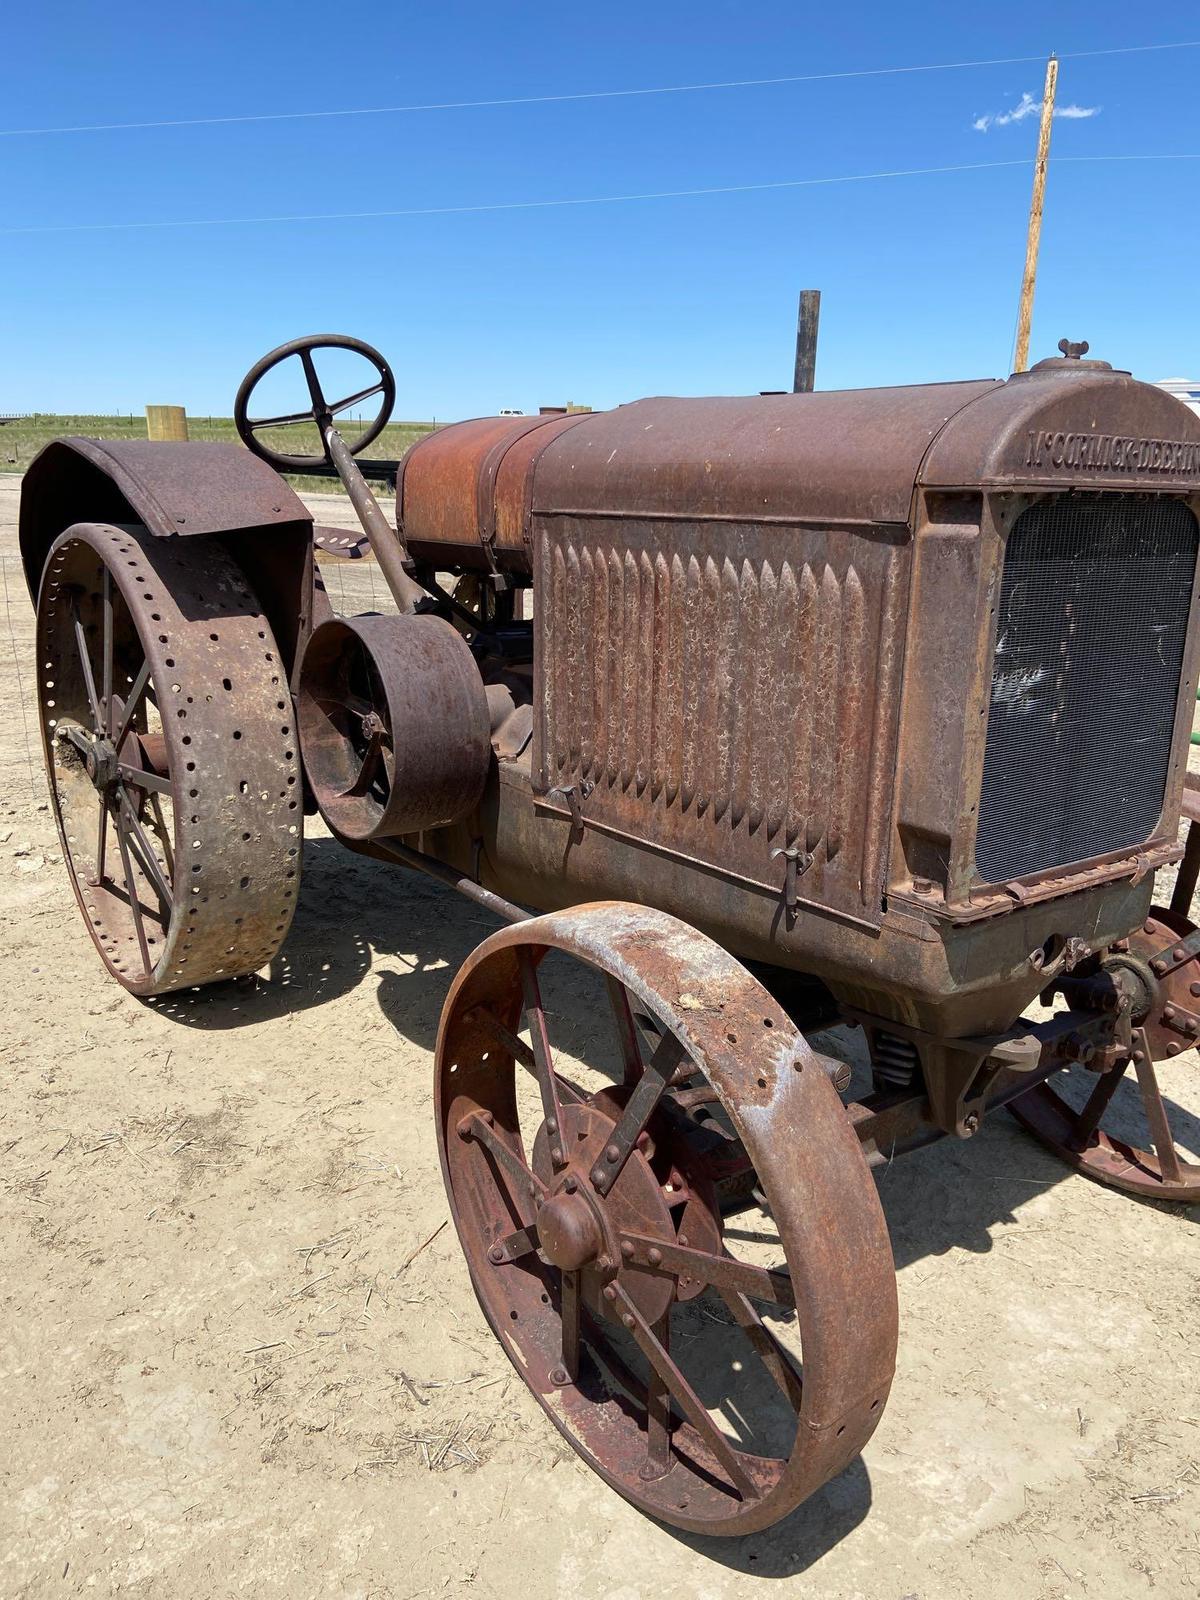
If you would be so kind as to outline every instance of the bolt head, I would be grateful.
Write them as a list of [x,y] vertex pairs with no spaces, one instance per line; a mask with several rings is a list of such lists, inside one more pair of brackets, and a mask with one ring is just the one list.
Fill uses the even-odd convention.
[[572,1175],[567,1177],[564,1184],[564,1188],[566,1192],[572,1194],[576,1192],[578,1188],[578,1180]]
[[554,1164],[558,1165],[562,1163],[564,1158],[562,1147],[556,1146],[551,1149],[551,1159]]
[[657,1266],[661,1264],[662,1258],[661,1251],[656,1247],[652,1247],[647,1254],[648,1263],[652,1266]]
[[620,1155],[619,1147],[615,1144],[610,1144],[606,1147],[605,1154],[605,1160],[611,1164],[616,1163]]
[[591,1180],[594,1186],[602,1186],[606,1180],[606,1175],[602,1168],[597,1167],[591,1173]]
[[631,1313],[627,1312],[622,1315],[622,1322],[627,1329],[632,1329],[635,1325],[635,1316]]
[[687,1247],[689,1242],[687,1236],[681,1233],[678,1237],[679,1244],[683,1247]]
[[489,1259],[494,1263],[502,1263],[504,1259],[504,1252],[502,1247],[499,1244],[492,1246],[488,1253]]
[[604,1287],[602,1292],[605,1299],[611,1302],[616,1299],[616,1287],[610,1283]]
[[603,1273],[612,1272],[614,1264],[611,1257],[606,1254],[602,1254],[598,1259],[597,1264],[599,1270]]
[[626,1239],[621,1242],[621,1253],[627,1259],[632,1258],[635,1252],[635,1246],[631,1240]]
[[551,1370],[549,1377],[552,1384],[558,1385],[562,1385],[569,1382],[569,1378],[565,1369],[561,1366],[557,1366]]
[[557,1121],[553,1118],[548,1118],[546,1121],[546,1127],[549,1134],[553,1135],[557,1133]]

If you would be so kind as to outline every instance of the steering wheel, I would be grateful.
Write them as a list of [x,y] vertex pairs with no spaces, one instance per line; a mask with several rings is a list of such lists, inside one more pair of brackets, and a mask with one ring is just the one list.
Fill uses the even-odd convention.
[[[346,335],[326,334],[302,337],[283,344],[260,359],[243,378],[234,403],[234,420],[237,433],[248,449],[280,471],[303,473],[330,461],[324,434],[338,413],[376,394],[381,396],[380,412],[365,430],[348,447],[352,455],[361,452],[379,436],[389,419],[395,402],[395,379],[383,355],[364,342]],[[251,418],[248,414],[248,403],[255,388],[269,371],[292,356],[300,357],[311,401],[308,411],[265,418]],[[313,351],[325,348],[346,349],[362,356],[374,366],[379,375],[378,382],[332,403],[326,400],[313,360]],[[315,422],[323,445],[322,456],[295,456],[272,450],[256,436],[260,431],[310,421]]]

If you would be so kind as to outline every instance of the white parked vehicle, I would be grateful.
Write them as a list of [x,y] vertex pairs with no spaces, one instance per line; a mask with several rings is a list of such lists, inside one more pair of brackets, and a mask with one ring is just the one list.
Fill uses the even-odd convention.
[[1157,381],[1156,386],[1173,394],[1194,412],[1200,415],[1200,380],[1189,380],[1181,378],[1171,378]]

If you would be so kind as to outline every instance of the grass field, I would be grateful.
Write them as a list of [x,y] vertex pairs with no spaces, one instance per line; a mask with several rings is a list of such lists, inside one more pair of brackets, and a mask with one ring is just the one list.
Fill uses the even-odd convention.
[[[103,439],[147,439],[145,415],[63,415],[35,414],[0,426],[0,471],[23,472],[45,444],[62,435],[81,435]],[[433,430],[432,422],[390,422],[380,437],[364,453],[365,458],[397,459],[416,440]],[[303,423],[271,431],[271,446],[288,454],[318,454],[315,425]],[[236,442],[237,437],[231,417],[188,416],[189,438],[201,441]],[[337,480],[290,474],[287,480],[300,491],[341,490]],[[343,422],[345,436],[351,441],[360,428],[352,421]]]

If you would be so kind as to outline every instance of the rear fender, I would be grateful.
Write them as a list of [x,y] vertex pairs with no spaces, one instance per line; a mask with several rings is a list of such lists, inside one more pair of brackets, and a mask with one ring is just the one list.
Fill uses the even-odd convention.
[[106,441],[73,436],[53,441],[31,462],[22,486],[18,534],[27,585],[35,603],[46,555],[57,536],[75,522],[139,523],[158,537],[218,536],[243,569],[274,632],[290,680],[312,624],[315,570],[311,516],[297,495],[270,466],[236,444],[192,442]]

